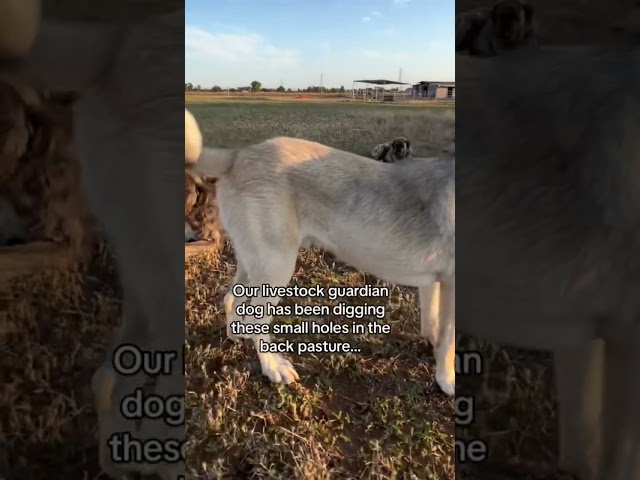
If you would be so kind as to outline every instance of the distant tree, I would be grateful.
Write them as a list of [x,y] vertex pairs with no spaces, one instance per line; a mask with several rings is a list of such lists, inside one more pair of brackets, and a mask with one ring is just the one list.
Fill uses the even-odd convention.
[[287,92],[292,92],[292,90],[293,89],[289,88],[288,87]]
[[261,81],[253,80],[250,85],[251,89],[251,92],[257,92],[261,91],[262,87]]
[[193,89],[193,84],[191,83],[185,83],[185,91],[192,91]]
[[279,86],[276,90],[278,92],[285,92],[285,88],[283,86]]
[[342,84],[339,90],[341,92],[339,93],[343,93],[345,92],[345,88]]
[[214,85],[211,89],[212,92],[221,92],[222,90],[222,88],[220,86],[216,85]]
[[202,89],[201,85],[198,84],[195,88],[194,86],[194,90],[198,91],[202,90]]

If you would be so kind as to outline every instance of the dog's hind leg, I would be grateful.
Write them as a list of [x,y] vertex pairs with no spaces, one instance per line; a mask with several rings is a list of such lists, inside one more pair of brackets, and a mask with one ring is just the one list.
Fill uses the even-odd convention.
[[433,281],[429,286],[419,287],[419,299],[421,319],[421,336],[429,341],[432,346],[436,345],[438,337],[440,306],[440,283]]

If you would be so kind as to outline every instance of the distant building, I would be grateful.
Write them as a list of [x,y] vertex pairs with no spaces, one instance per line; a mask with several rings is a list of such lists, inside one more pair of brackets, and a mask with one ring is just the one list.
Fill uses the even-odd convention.
[[[395,92],[404,85],[410,85],[407,83],[400,82],[384,79],[367,79],[365,80],[354,80],[353,85],[353,91],[352,95],[353,99],[362,99],[366,101],[381,102],[392,102],[396,100]],[[363,86],[358,86],[359,83]]]
[[455,99],[455,83],[451,82],[440,82],[422,81],[413,85],[412,92],[414,96],[435,99]]

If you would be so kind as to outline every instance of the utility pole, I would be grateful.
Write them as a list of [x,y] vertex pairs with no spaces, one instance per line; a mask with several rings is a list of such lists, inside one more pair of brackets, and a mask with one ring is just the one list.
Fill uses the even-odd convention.
[[399,81],[401,84],[402,80],[402,68],[400,68],[399,73]]

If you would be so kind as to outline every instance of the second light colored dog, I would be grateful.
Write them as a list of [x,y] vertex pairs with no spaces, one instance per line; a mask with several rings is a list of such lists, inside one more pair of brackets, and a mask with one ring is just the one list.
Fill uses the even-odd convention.
[[[292,278],[300,246],[315,245],[330,251],[345,262],[389,282],[418,287],[421,307],[421,333],[434,345],[436,361],[436,381],[446,394],[455,394],[454,354],[455,350],[455,160],[415,159],[393,164],[377,163],[363,157],[304,140],[280,137],[239,150],[204,148],[198,163],[189,169],[198,175],[218,177],[218,198],[222,222],[234,247],[238,266],[234,283],[256,288],[265,284],[284,288]],[[243,335],[255,342],[263,373],[273,382],[291,383],[299,378],[290,362],[275,353],[260,352],[260,343],[273,341],[269,334]],[[235,311],[239,304],[250,301],[253,306],[278,303],[279,297],[235,297],[231,288],[225,299],[228,333],[233,338],[230,327],[233,322],[268,324],[273,318],[239,317]],[[433,295],[436,282],[442,287],[439,295]]]

